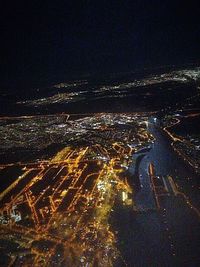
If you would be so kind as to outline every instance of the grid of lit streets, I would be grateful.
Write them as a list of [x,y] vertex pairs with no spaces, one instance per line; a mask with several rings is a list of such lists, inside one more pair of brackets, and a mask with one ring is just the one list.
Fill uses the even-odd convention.
[[[152,140],[152,136],[147,132],[146,123],[146,114],[102,114],[73,117],[65,114],[49,116],[6,118],[0,118],[6,134],[12,130],[14,137],[19,125],[25,130],[16,138],[24,140],[20,142],[14,138],[12,144],[18,144],[22,147],[29,147],[31,152],[30,146],[32,134],[38,135],[38,147],[45,147],[45,140],[42,144],[41,133],[51,134],[50,139],[55,143],[63,142],[63,147],[48,160],[37,159],[31,162],[19,162],[0,165],[1,170],[8,169],[16,166],[21,169],[21,174],[15,179],[10,184],[0,195],[0,224],[0,235],[6,237],[3,244],[6,256],[5,261],[8,266],[98,266],[112,266],[114,261],[121,255],[116,247],[116,238],[109,223],[109,216],[118,195],[124,205],[133,205],[131,195],[133,189],[129,184],[126,174],[127,169],[132,159],[132,154],[137,150],[145,146]],[[62,132],[65,128],[65,140],[58,137],[58,131]],[[6,137],[0,139],[5,141],[2,145],[6,151]],[[31,126],[33,130],[35,124],[35,131],[29,131]],[[57,123],[55,131],[55,120]],[[54,127],[54,132],[50,127]]]

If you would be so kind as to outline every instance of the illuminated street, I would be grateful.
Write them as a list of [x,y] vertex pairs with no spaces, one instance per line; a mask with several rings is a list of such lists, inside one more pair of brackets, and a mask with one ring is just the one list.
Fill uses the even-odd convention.
[[[97,260],[100,266],[111,266],[119,256],[119,252],[116,247],[116,237],[109,224],[109,215],[114,205],[116,196],[121,196],[124,205],[133,205],[132,191],[134,190],[127,181],[126,170],[131,160],[132,154],[153,138],[146,131],[144,117],[139,118],[135,115],[117,114],[100,114],[93,117],[86,117],[73,121],[73,117],[66,116],[68,125],[77,131],[78,137],[75,146],[66,134],[69,144],[48,160],[39,160],[28,163],[17,161],[14,165],[21,169],[22,174],[1,193],[1,230],[9,236],[9,240],[20,247],[19,252],[21,256],[17,258],[15,254],[11,254],[10,264],[27,264],[48,266],[48,264],[55,265],[65,261],[67,265],[94,264]],[[37,117],[29,117],[24,120],[25,126],[30,124],[31,119],[36,121]],[[2,172],[6,169],[13,168],[13,164],[1,165]],[[133,149],[131,145],[133,141],[137,144]],[[86,132],[90,140],[85,139]],[[50,131],[51,140],[54,134]],[[38,147],[46,145],[38,143]],[[1,121],[9,119],[4,117]],[[62,128],[65,126],[62,120]],[[47,117],[50,122],[52,118]],[[20,121],[21,117],[16,119]]]
[[[121,214],[127,211],[130,216],[139,220],[143,217],[143,222],[149,218],[162,226],[162,219],[154,218],[156,212],[161,212],[160,216],[164,216],[172,200],[174,206],[177,201],[181,201],[181,206],[187,204],[192,211],[192,218],[200,219],[198,207],[194,201],[195,193],[186,192],[182,190],[172,176],[167,176],[171,171],[163,162],[160,152],[155,150],[158,143],[161,149],[163,141],[160,133],[156,129],[151,117],[154,113],[112,114],[101,113],[94,115],[79,115],[78,119],[65,114],[50,116],[30,116],[23,118],[1,118],[2,122],[12,120],[17,124],[6,124],[3,128],[2,134],[12,130],[14,138],[10,143],[5,139],[3,146],[16,145],[31,151],[36,146],[40,149],[45,149],[48,142],[66,144],[56,149],[57,153],[48,159],[46,154],[41,158],[27,161],[29,157],[24,160],[0,165],[2,180],[5,173],[11,174],[13,169],[19,171],[19,177],[8,180],[7,188],[0,193],[1,205],[0,230],[2,234],[8,236],[7,242],[11,242],[15,249],[10,251],[7,260],[7,264],[41,266],[55,266],[63,264],[74,266],[95,266],[97,262],[101,266],[111,266],[120,260],[123,266],[127,262],[137,263],[140,256],[136,254],[140,246],[135,244],[135,257],[130,259],[131,254],[124,253],[119,244],[123,223],[120,229],[115,227],[116,210],[116,203],[120,202],[117,209],[122,208]],[[166,247],[161,254],[168,255],[168,264],[172,264],[176,255],[174,247],[173,254],[168,247],[169,240],[164,242]],[[29,129],[28,134],[24,129],[20,136],[16,136],[21,127]],[[156,237],[156,248],[161,247],[160,238]],[[135,239],[127,241],[127,245],[137,241],[137,234]],[[168,147],[173,151],[173,144],[168,140]],[[155,262],[163,262],[154,255]],[[175,141],[173,136],[169,134],[170,138]],[[61,136],[64,130],[68,132]],[[147,230],[145,238],[149,237]],[[44,144],[42,140],[49,140]],[[31,130],[34,126],[34,135]],[[123,221],[126,222],[126,214]],[[154,249],[151,253],[157,253]],[[163,151],[162,155],[168,153]],[[33,136],[37,135],[37,140]],[[140,181],[138,185],[138,176]],[[126,171],[130,168],[130,172]]]
[[199,1],[132,1],[35,1],[2,1],[1,11],[0,109],[0,267],[200,267],[200,28]]
[[[0,266],[65,266],[102,267],[117,266],[151,267],[197,266],[200,251],[198,246],[200,225],[199,167],[200,149],[199,128],[200,114],[197,108],[199,89],[196,85],[199,69],[192,70],[184,70],[149,76],[142,79],[129,80],[121,82],[112,81],[98,84],[88,80],[79,80],[66,83],[61,82],[43,90],[52,90],[51,96],[14,102],[18,112],[14,114],[5,112],[0,118],[0,178],[2,182],[0,188],[0,251],[2,255]],[[87,88],[94,85],[94,89],[91,93]]]

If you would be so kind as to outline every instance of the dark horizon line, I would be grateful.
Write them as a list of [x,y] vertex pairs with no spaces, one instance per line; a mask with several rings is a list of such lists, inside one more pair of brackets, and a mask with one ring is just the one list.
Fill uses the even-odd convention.
[[[10,90],[14,90],[18,89],[24,91],[22,90],[28,89],[32,90],[37,88],[41,88],[39,89],[50,87],[56,84],[64,82],[71,82],[83,79],[90,79],[88,80],[97,79],[104,79],[102,78],[108,79],[112,78],[112,75],[118,76],[122,75],[123,76],[134,74],[132,75],[143,75],[156,74],[155,71],[167,71],[180,70],[189,67],[200,67],[200,60],[193,60],[182,63],[176,63],[166,64],[160,64],[153,66],[146,65],[135,68],[130,68],[128,65],[127,68],[123,66],[121,69],[117,68],[113,68],[101,70],[96,69],[83,71],[84,70],[79,70],[76,72],[71,73],[65,69],[61,70],[61,77],[57,74],[52,80],[52,73],[48,73],[48,71],[43,75],[36,80],[30,77],[28,85],[26,79],[23,85],[21,81],[18,81],[14,76],[13,80],[16,82],[13,86],[12,80],[9,85],[7,81],[0,82],[1,89],[4,94],[7,90],[11,94]],[[66,71],[66,75],[64,74]]]

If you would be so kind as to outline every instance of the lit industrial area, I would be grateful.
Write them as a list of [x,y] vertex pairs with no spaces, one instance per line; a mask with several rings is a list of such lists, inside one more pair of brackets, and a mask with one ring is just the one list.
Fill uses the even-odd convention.
[[[65,115],[49,117],[41,117],[15,118],[15,123],[7,124],[9,118],[1,119],[2,126],[1,139],[5,142],[1,144],[1,148],[10,150],[11,146],[26,149],[29,154],[34,147],[41,149],[49,145],[48,140],[66,145],[51,158],[43,160],[37,159],[31,162],[17,162],[13,164],[1,164],[1,173],[14,167],[20,168],[20,175],[0,194],[1,204],[1,214],[0,218],[1,230],[7,237],[7,243],[12,244],[13,250],[7,249],[7,264],[15,264],[36,266],[41,265],[46,266],[64,263],[70,266],[86,266],[86,264],[93,264],[98,261],[99,266],[110,266],[114,260],[120,255],[115,245],[116,241],[115,234],[109,224],[109,217],[117,197],[121,199],[123,205],[134,206],[132,194],[134,190],[131,186],[126,173],[133,153],[153,140],[152,136],[147,131],[147,124],[145,116],[138,118],[137,114],[99,114],[94,116],[80,118],[75,120],[71,116]],[[3,134],[13,140],[8,140],[2,136]],[[38,133],[36,129],[32,132],[33,127],[38,127]]]
[[[198,107],[199,99],[199,68],[192,70],[183,70],[149,76],[138,80],[92,82],[86,79],[59,83],[48,88],[37,89],[31,99],[15,101],[18,113],[1,115],[0,120],[0,178],[3,182],[0,188],[0,237],[1,266],[82,266],[86,267],[99,266],[183,266],[183,262],[194,263],[198,261],[198,237],[200,213],[199,183],[200,155],[199,121],[200,115]],[[71,113],[64,110],[71,108]]]

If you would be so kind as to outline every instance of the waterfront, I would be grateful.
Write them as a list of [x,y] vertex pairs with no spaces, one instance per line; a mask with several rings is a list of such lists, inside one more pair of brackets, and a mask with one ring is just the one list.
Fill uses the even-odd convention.
[[[113,219],[116,231],[118,231],[118,244],[125,262],[129,266],[143,267],[148,266],[173,266],[198,266],[200,249],[199,248],[199,234],[200,226],[198,214],[191,208],[190,204],[199,207],[199,203],[200,197],[197,182],[199,177],[195,173],[173,150],[171,143],[166,134],[155,125],[149,122],[149,130],[156,138],[151,150],[147,152],[140,165],[140,170],[141,190],[135,195],[135,200],[142,212],[135,212],[122,206],[115,208],[118,210],[113,214]],[[164,197],[161,201],[161,208],[160,212],[150,209],[155,208],[155,204],[151,188],[148,172],[148,166],[150,162],[154,163],[157,175],[171,175],[174,179],[175,183],[179,186],[179,190],[186,194],[191,202],[187,203],[187,200],[180,195],[176,196],[171,191],[169,196]],[[120,226],[116,223],[120,220]]]
[[0,123],[0,177],[4,182],[0,187],[0,251],[2,256],[0,265],[5,266],[95,266],[174,267],[197,267],[199,260],[199,209],[200,205],[198,165],[199,159],[199,129],[195,126],[198,113],[197,107],[199,97],[199,85],[198,81],[199,69],[177,71],[147,76],[143,79],[137,79],[132,76],[123,80],[114,79],[98,81],[85,80],[66,83],[64,82],[49,87],[34,89],[27,95],[20,95],[12,99],[3,95]]

